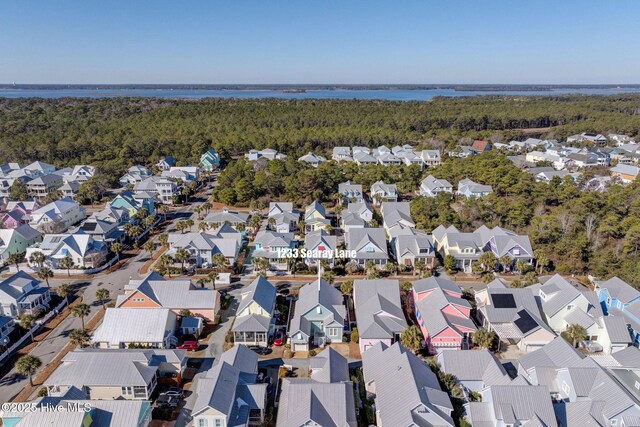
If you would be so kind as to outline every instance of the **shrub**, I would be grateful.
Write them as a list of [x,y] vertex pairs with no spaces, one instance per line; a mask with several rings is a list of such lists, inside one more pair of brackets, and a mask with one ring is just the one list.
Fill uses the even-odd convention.
[[358,330],[357,328],[353,328],[351,332],[350,340],[353,342],[358,343],[359,341],[359,335]]

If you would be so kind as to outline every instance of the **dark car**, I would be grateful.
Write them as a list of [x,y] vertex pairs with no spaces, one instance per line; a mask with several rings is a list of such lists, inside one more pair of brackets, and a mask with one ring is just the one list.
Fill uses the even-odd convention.
[[161,407],[175,408],[177,407],[179,402],[179,398],[175,396],[172,396],[164,394],[160,394],[156,401],[156,406]]
[[251,346],[250,349],[260,355],[265,355],[270,353],[269,349],[257,346]]
[[180,398],[184,397],[184,390],[178,387],[171,387],[161,393],[164,395],[170,396],[174,396]]

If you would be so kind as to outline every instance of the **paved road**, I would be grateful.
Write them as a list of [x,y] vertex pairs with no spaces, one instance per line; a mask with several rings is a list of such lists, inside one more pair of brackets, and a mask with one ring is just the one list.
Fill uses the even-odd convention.
[[[128,260],[125,266],[113,272],[96,274],[92,279],[77,279],[72,276],[68,278],[60,277],[49,280],[51,287],[55,288],[63,283],[69,283],[76,290],[76,294],[91,308],[90,315],[86,317],[85,321],[94,316],[97,310],[102,310],[101,305],[96,301],[95,294],[99,288],[105,288],[109,290],[112,302],[116,299],[118,295],[122,294],[124,286],[133,278],[140,278],[138,271],[149,257],[145,250]],[[43,367],[53,360],[68,342],[68,335],[72,330],[81,328],[81,319],[69,315],[65,320],[60,323],[49,335],[32,350],[30,354],[39,358],[42,362]],[[13,369],[0,380],[0,403],[8,402],[28,384],[28,378],[22,377]],[[172,214],[174,218],[185,219],[192,215],[194,203],[176,208]],[[203,202],[205,198],[196,198],[194,202]],[[170,224],[168,228],[174,225]]]

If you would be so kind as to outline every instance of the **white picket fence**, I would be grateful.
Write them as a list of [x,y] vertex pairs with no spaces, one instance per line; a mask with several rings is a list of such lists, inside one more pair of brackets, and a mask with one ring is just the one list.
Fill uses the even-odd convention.
[[42,318],[36,321],[30,332],[25,333],[20,339],[13,344],[4,352],[0,356],[0,365],[2,365],[7,358],[24,345],[27,340],[29,340],[32,334],[35,335],[43,326],[47,322],[58,313],[67,304],[67,300],[63,300],[58,306],[52,309]]
[[[63,276],[68,275],[74,276],[75,275],[86,275],[95,274],[100,272],[110,267],[118,261],[118,257],[114,257],[108,262],[99,267],[92,269],[70,269],[69,271],[61,269],[52,269],[53,275],[59,275]],[[28,265],[21,265],[20,270],[30,274],[34,274],[37,273],[37,269],[35,269]],[[15,265],[9,265],[9,272],[13,274],[18,271]]]

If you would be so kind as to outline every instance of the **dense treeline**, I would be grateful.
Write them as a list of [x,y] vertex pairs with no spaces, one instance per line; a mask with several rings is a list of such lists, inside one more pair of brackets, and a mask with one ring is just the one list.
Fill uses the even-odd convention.
[[436,98],[428,102],[405,102],[362,100],[201,99],[196,101],[145,98],[55,99],[0,99],[0,161],[30,161],[36,159],[63,166],[79,163],[92,163],[116,174],[135,163],[151,163],[163,155],[173,155],[181,164],[194,163],[205,149],[213,146],[227,159],[241,155],[251,148],[274,148],[296,157],[310,151],[323,152],[337,145],[359,145],[372,146],[417,143],[433,136],[451,144],[462,136],[487,137],[497,134],[504,138],[523,137],[520,129],[543,128],[540,133],[560,137],[584,131],[604,132],[614,130],[635,135],[640,132],[640,95],[616,95],[612,96],[570,96],[536,97],[490,96],[466,98]]
[[[412,213],[419,226],[428,231],[442,223],[471,229],[481,224],[498,225],[529,233],[539,256],[549,259],[548,269],[566,273],[591,273],[604,278],[616,274],[636,285],[640,285],[640,185],[615,186],[602,193],[582,191],[582,182],[554,180],[550,185],[535,182],[532,176],[514,167],[504,156],[494,152],[463,159],[448,159],[442,166],[425,172],[415,167],[389,167],[326,163],[315,170],[295,160],[310,150],[326,156],[335,145],[390,146],[407,143],[428,148],[435,138],[452,147],[461,137],[503,139],[524,138],[526,129],[536,136],[561,138],[584,131],[606,132],[613,131],[637,136],[640,132],[640,95],[584,96],[437,98],[429,102],[404,102],[353,100],[287,100],[269,99],[239,100],[207,99],[195,101],[139,98],[95,99],[0,99],[0,161],[30,161],[38,159],[61,167],[85,162],[98,166],[108,176],[115,179],[128,167],[136,163],[153,164],[163,155],[174,155],[180,164],[195,163],[206,148],[215,147],[227,164],[214,197],[230,205],[247,205],[277,199],[296,201],[300,206],[316,198],[332,204],[338,184],[348,178],[363,185],[366,191],[375,180],[397,183],[402,194],[412,194],[428,172],[456,183],[464,177],[493,186],[495,193],[479,200],[458,200],[444,195],[434,199],[416,197],[412,203]],[[290,156],[286,161],[259,162],[233,161],[252,148],[275,148]]]

